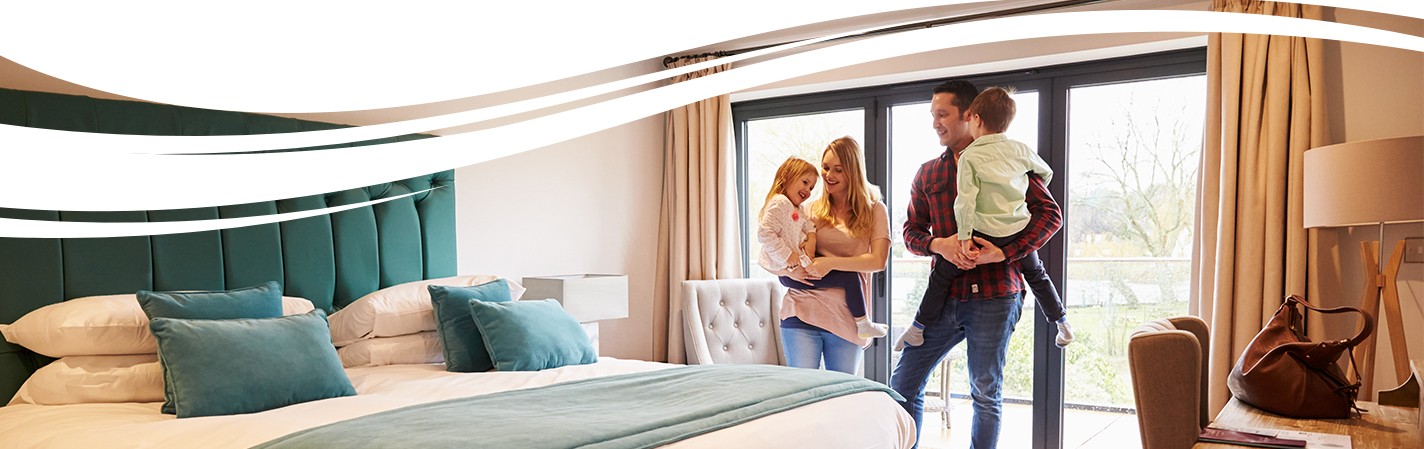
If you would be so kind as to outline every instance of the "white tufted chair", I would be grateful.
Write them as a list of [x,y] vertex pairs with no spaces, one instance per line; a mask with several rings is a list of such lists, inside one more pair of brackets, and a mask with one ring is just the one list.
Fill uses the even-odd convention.
[[780,337],[780,322],[778,318],[784,290],[776,279],[727,279],[723,280],[694,280],[681,282],[683,303],[684,333],[688,364],[786,364]]

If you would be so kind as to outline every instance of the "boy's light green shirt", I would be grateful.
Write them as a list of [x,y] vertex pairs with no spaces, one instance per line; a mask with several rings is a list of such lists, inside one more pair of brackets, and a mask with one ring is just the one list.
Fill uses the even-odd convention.
[[1036,173],[1047,185],[1054,174],[1043,159],[1025,144],[1009,139],[1002,133],[980,136],[960,154],[958,161],[957,181],[958,189],[954,207],[958,236],[961,241],[969,240],[974,230],[993,237],[1006,237],[1022,231],[1027,225],[1030,217],[1025,198],[1029,182],[1028,173]]

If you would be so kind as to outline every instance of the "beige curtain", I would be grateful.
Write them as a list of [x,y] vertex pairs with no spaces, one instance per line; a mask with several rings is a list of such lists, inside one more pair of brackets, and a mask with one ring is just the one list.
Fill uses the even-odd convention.
[[[1215,416],[1231,397],[1225,383],[1237,357],[1289,294],[1306,294],[1307,234],[1301,223],[1303,152],[1327,140],[1323,102],[1322,43],[1317,39],[1283,36],[1219,33],[1208,36],[1208,110],[1199,195],[1191,308],[1211,326],[1209,397],[1210,416]],[[1323,14],[1319,6],[1240,0],[1212,0],[1215,11],[1321,19]]]
[[[671,110],[665,114],[663,189],[654,306],[654,355],[672,363],[685,363],[686,357],[683,339],[681,281],[734,278],[742,276],[738,216],[734,180],[734,155],[731,139],[731,114],[729,97],[723,95]],[[727,70],[731,65],[722,65],[676,77],[672,82],[679,82]],[[669,67],[679,67],[715,58],[708,57],[675,61]]]

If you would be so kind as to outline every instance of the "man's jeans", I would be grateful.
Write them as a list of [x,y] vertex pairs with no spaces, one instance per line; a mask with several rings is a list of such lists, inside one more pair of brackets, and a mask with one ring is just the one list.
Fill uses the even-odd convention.
[[935,323],[924,330],[924,344],[917,346],[906,347],[891,377],[890,386],[908,400],[902,404],[915,421],[918,435],[922,427],[925,389],[931,372],[955,345],[964,340],[967,344],[967,365],[973,409],[971,432],[971,449],[992,449],[996,447],[1000,429],[1003,372],[1009,340],[1019,319],[1022,306],[1022,292],[1007,296],[990,299],[973,299],[965,301],[950,298]]

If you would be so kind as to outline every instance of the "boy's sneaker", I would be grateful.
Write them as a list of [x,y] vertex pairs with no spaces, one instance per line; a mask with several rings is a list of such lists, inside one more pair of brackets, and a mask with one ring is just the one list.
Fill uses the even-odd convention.
[[859,338],[877,338],[886,336],[888,333],[888,325],[871,322],[869,319],[861,319],[857,321],[857,330]]
[[907,346],[918,346],[924,343],[924,335],[923,337],[924,328],[918,322],[914,323],[897,338],[893,348],[894,351],[901,351]]
[[1073,342],[1074,338],[1071,326],[1065,316],[1056,322],[1058,333],[1055,339],[1055,343],[1058,347],[1062,348]]

